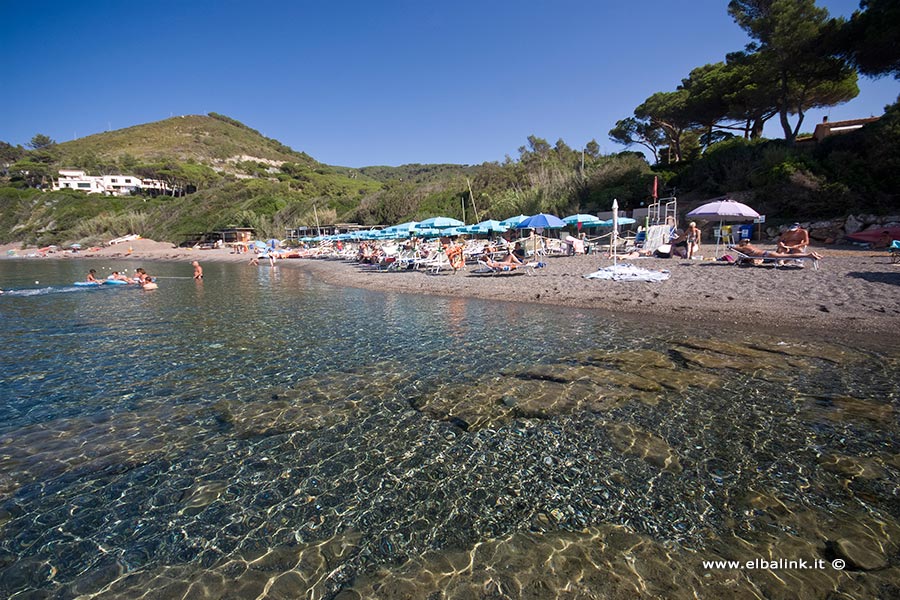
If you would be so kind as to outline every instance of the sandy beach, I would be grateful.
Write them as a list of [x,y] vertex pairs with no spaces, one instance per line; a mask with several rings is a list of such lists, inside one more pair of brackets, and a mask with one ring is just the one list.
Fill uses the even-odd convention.
[[[378,271],[345,261],[324,259],[287,259],[277,262],[278,268],[300,268],[329,283],[384,291],[452,296],[579,307],[672,321],[721,324],[767,330],[809,330],[840,338],[846,335],[872,336],[889,334],[900,329],[900,264],[892,264],[887,251],[816,246],[815,250],[824,255],[817,271],[811,267],[740,267],[723,262],[646,258],[626,262],[649,269],[670,271],[670,279],[659,283],[587,280],[583,276],[613,262],[598,254],[546,258],[546,266],[530,275],[522,273],[492,276],[474,275],[471,266],[455,274],[445,271],[434,276],[420,271]],[[8,259],[7,250],[16,249],[17,260],[77,259],[147,261],[185,261],[185,274],[191,274],[189,261],[249,263],[249,254],[233,254],[227,249],[198,250],[176,247],[170,243],[141,240],[74,254],[52,253],[46,258],[26,258],[30,251],[17,245],[0,246],[0,255]],[[715,249],[709,245],[700,252],[710,257]],[[247,264],[247,268],[272,268],[264,261],[258,267]]]

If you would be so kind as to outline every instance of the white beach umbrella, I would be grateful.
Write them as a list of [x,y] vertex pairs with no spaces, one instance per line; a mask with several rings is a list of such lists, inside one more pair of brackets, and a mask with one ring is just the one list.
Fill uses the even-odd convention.
[[[750,207],[744,204],[726,197],[722,197],[713,200],[687,213],[687,217],[702,219],[710,221],[719,221],[719,231],[721,232],[722,226],[724,222],[737,222],[754,220],[760,217],[759,213]],[[715,254],[718,258],[719,247],[722,236],[720,235],[716,237],[716,247]]]

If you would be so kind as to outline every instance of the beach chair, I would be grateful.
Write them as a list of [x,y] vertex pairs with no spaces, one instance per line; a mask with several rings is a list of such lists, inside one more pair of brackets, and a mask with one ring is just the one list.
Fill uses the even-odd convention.
[[435,255],[424,259],[420,259],[414,262],[416,269],[423,269],[432,274],[437,274],[445,269],[452,270],[451,263],[446,253],[442,251],[438,251]]
[[538,261],[534,261],[522,264],[514,263],[502,263],[492,262],[490,263],[485,260],[479,260],[477,269],[470,272],[477,275],[506,275],[524,273],[527,275],[534,275],[536,269],[543,268],[545,263]]
[[633,242],[633,249],[640,249],[644,247],[647,237],[647,231],[642,229],[637,231],[634,237]]
[[727,250],[737,258],[733,264],[740,266],[758,265],[779,266],[780,263],[806,261],[811,261],[814,269],[818,271],[818,260],[812,257],[802,257],[792,258],[765,256],[756,256],[748,255],[742,252],[735,246],[729,246]]
[[418,250],[405,248],[400,251],[395,262],[389,267],[389,270],[404,270],[413,268],[420,257],[417,251]]
[[900,263],[900,240],[893,240],[892,245],[888,248],[890,253],[891,261],[893,264]]

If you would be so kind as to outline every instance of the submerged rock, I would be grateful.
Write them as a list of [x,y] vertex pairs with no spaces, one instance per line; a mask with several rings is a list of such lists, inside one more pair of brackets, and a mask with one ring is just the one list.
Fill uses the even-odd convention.
[[835,555],[847,561],[847,567],[853,570],[872,571],[888,567],[888,560],[882,548],[871,539],[853,539],[841,538],[829,544]]
[[664,439],[631,425],[620,423],[608,423],[603,426],[609,433],[612,441],[617,450],[627,455],[636,456],[656,467],[675,473],[681,473],[682,467],[677,454]]

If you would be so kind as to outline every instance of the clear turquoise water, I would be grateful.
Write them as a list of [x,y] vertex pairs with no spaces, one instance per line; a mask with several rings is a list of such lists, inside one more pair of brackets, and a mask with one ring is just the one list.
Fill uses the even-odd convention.
[[[159,597],[329,597],[474,597],[498,589],[511,596],[562,597],[579,584],[590,594],[641,571],[612,560],[566,557],[580,575],[540,565],[545,548],[628,553],[635,540],[616,543],[611,527],[662,554],[645,558],[648,564],[723,556],[736,545],[765,557],[786,548],[828,558],[845,555],[881,589],[897,572],[871,566],[897,550],[899,460],[897,355],[833,344],[641,324],[590,311],[364,291],[323,285],[299,269],[208,263],[202,284],[192,281],[188,264],[145,264],[160,280],[160,290],[74,288],[88,268],[132,270],[135,264],[9,261],[0,263],[0,360],[0,597],[137,597],[151,587]],[[687,560],[664,595],[688,597],[698,591],[699,564]],[[478,557],[482,568],[461,568],[451,557],[496,544],[492,557]],[[815,590],[833,589],[848,573],[830,572]],[[638,589],[663,585],[650,574],[640,574]],[[533,563],[508,567],[516,553],[535,556]],[[844,592],[864,598],[870,589],[864,585]],[[844,550],[846,538],[870,552]],[[745,573],[747,590],[761,584]]]

